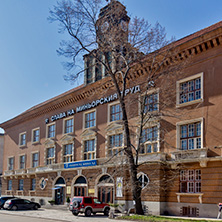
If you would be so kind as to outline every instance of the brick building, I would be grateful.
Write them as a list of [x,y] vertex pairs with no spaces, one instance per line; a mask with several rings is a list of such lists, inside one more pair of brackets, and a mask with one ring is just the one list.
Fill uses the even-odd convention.
[[[129,176],[128,168],[124,162],[124,157],[120,155],[110,161],[107,161],[112,153],[119,152],[124,145],[123,126],[121,119],[121,111],[117,96],[108,77],[102,71],[98,77],[95,70],[90,73],[86,73],[84,84],[35,106],[12,119],[5,122],[0,125],[5,131],[5,144],[2,181],[3,189],[3,194],[22,196],[45,203],[53,198],[57,204],[63,204],[67,197],[75,195],[85,195],[98,196],[101,201],[125,203],[129,209],[133,203],[128,180]],[[222,92],[220,84],[222,80],[221,70],[222,66],[222,21],[181,39],[176,42],[178,53],[183,60],[190,58],[182,73],[176,79],[172,79],[173,85],[165,86],[172,89],[171,106],[159,107],[164,97],[161,90],[164,86],[157,82],[155,90],[150,90],[147,105],[153,109],[148,112],[161,111],[164,115],[145,126],[144,132],[147,136],[144,140],[144,148],[140,156],[141,167],[138,174],[143,188],[142,193],[143,204],[147,205],[152,214],[164,214],[209,217],[215,217],[218,209],[216,205],[222,199],[222,140],[221,136],[222,128]],[[139,110],[138,98],[143,91],[142,83],[146,80],[146,61],[141,67],[131,76],[127,98],[131,124],[137,122]],[[169,111],[173,113],[179,113],[177,117],[168,115]],[[132,129],[136,137],[136,123]],[[124,14],[125,22],[129,18]],[[85,62],[90,57],[85,56]],[[120,7],[125,7],[118,3]]]

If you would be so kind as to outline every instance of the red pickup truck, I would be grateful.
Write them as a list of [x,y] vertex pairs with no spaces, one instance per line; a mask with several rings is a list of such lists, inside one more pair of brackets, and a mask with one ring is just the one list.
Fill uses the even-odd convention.
[[69,207],[69,210],[72,211],[73,215],[77,216],[80,213],[84,213],[88,218],[93,213],[94,215],[99,212],[103,212],[104,214],[104,215],[108,216],[109,214],[110,207],[109,204],[103,203],[102,203],[97,199],[99,198],[94,197],[76,196],[71,199]]

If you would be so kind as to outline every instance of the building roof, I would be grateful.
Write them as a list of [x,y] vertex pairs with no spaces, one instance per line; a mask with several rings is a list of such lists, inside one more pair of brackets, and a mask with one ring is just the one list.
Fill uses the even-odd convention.
[[[91,93],[91,92],[96,90],[98,86],[94,84],[86,85],[86,86],[83,84],[81,85],[54,97],[39,104],[30,108],[17,116],[5,122],[0,124],[0,127],[4,128],[9,126],[13,123],[18,121],[25,117],[30,116],[29,118],[32,118],[38,110],[38,115],[42,114],[43,113],[43,109],[45,109],[44,113],[49,112],[52,110],[57,108],[59,103],[68,104],[72,102],[72,103],[85,98],[92,94]],[[188,45],[188,47],[190,47],[202,43],[203,39],[202,37],[208,35],[206,34],[211,33],[216,30],[222,28],[222,21],[219,22],[214,24],[210,26],[196,32],[178,40],[174,42],[174,45],[179,47],[184,45]],[[105,78],[99,81],[101,81],[100,88],[102,85],[102,88],[106,88],[106,84],[109,85],[108,81],[104,80]],[[213,33],[213,35],[222,35],[222,29],[221,31],[217,33]],[[66,101],[63,100],[66,99]]]

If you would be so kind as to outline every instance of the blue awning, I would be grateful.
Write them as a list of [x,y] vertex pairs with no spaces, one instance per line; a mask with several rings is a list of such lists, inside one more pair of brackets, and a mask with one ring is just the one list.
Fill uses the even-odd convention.
[[56,190],[61,188],[63,188],[59,186],[57,187],[52,188],[52,190]]

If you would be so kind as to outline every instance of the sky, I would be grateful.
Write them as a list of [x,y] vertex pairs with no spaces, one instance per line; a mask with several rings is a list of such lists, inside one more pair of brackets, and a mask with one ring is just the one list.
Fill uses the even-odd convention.
[[[51,23],[46,19],[49,15],[49,11],[58,0],[0,0],[0,123],[4,122],[18,115],[28,109],[36,105],[60,94],[81,84],[81,80],[75,83],[71,83],[64,80],[63,76],[67,73],[61,64],[66,61],[65,58],[57,55],[56,51],[59,47],[60,41],[64,39],[64,35],[58,33],[58,23]],[[149,23],[154,24],[158,21],[161,25],[165,27],[169,38],[173,36],[177,39],[182,38],[222,20],[222,0],[122,0],[130,17],[141,17],[146,19]],[[4,133],[4,130],[0,128],[0,133]]]

